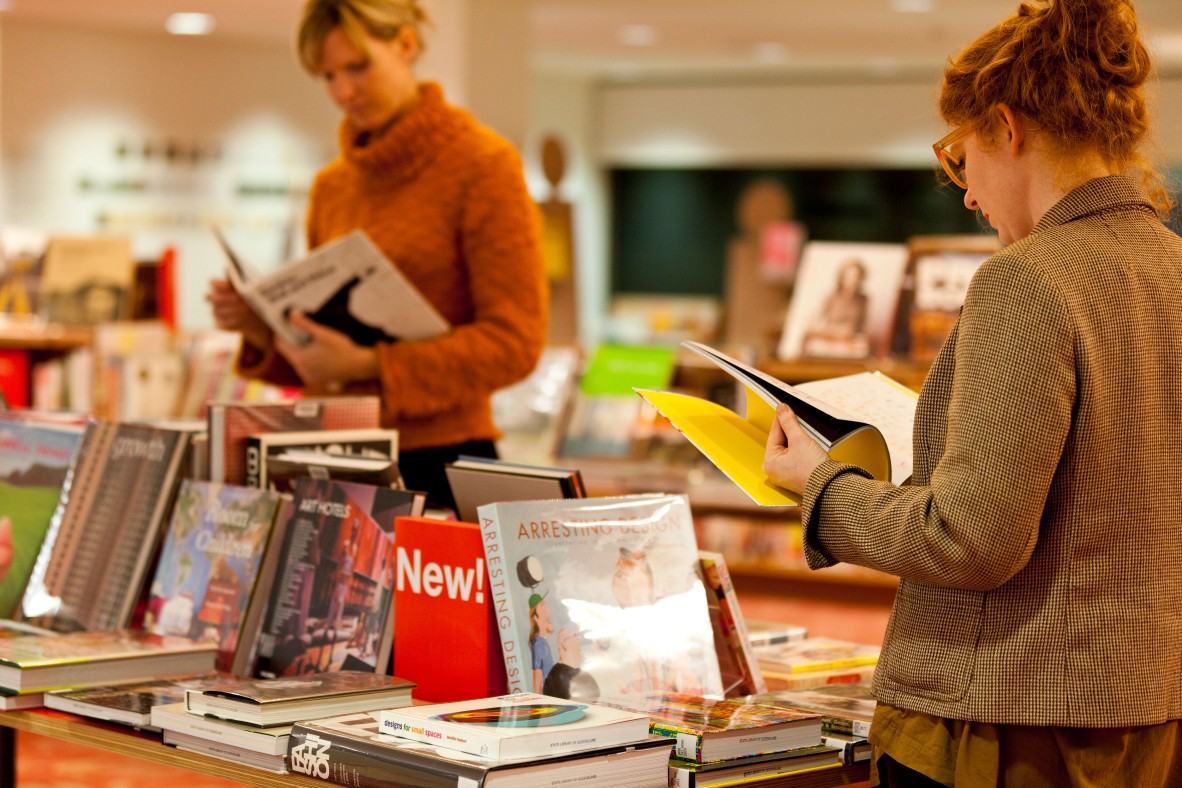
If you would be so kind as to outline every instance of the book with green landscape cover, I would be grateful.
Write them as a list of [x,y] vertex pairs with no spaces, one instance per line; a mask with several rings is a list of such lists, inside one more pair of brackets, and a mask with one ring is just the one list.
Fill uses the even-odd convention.
[[917,394],[880,373],[864,373],[792,386],[704,344],[687,341],[682,344],[718,366],[742,384],[746,397],[745,416],[715,402],[679,392],[640,388],[635,390],[756,503],[763,506],[794,506],[800,503],[799,495],[771,483],[763,467],[767,439],[779,403],[789,404],[803,428],[836,460],[860,466],[875,478],[900,483],[910,476],[912,429]]

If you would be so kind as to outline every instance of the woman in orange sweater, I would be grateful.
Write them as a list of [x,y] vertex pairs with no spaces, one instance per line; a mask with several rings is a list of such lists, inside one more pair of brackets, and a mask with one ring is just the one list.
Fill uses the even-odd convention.
[[296,347],[277,339],[224,280],[215,280],[208,295],[217,327],[243,334],[240,373],[283,385],[301,385],[309,393],[378,393],[382,400],[382,425],[400,430],[400,466],[408,487],[426,491],[435,504],[453,503],[442,466],[460,454],[495,457],[496,430],[491,415],[491,392],[522,379],[534,368],[546,338],[547,300],[536,209],[526,189],[520,158],[511,145],[465,112],[446,103],[438,84],[417,82],[414,65],[423,46],[420,29],[426,18],[417,0],[307,0],[299,32],[298,49],[303,67],[323,80],[329,95],[344,114],[339,131],[340,156],[319,172],[312,187],[307,224],[307,243],[312,249],[361,228],[454,326],[444,337],[361,346],[346,335],[294,314],[291,322],[313,338],[308,345]]

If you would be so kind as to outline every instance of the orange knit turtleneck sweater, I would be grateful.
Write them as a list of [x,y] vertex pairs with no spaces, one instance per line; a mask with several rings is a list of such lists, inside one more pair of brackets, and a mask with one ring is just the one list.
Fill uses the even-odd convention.
[[[348,386],[348,393],[378,392],[382,401],[382,424],[400,430],[400,448],[411,450],[499,437],[491,416],[491,392],[522,379],[534,368],[547,336],[547,300],[536,207],[526,190],[520,158],[511,145],[465,112],[446,103],[438,84],[424,83],[416,106],[382,133],[363,142],[346,120],[340,127],[341,156],[319,172],[312,187],[307,226],[310,249],[361,228],[453,325],[452,331],[438,339],[379,344],[380,380]],[[289,365],[271,348],[245,348],[239,360],[240,373],[284,385],[302,385]],[[308,393],[322,393],[314,381],[303,381]]]

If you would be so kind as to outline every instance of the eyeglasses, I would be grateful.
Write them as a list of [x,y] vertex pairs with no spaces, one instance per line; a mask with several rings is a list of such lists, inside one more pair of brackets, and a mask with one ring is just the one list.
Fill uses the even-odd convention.
[[970,123],[960,126],[932,145],[937,159],[950,179],[960,187],[964,189],[968,188],[967,180],[965,174],[963,153],[958,157],[952,153],[950,149],[953,144],[963,139],[975,130],[975,124]]

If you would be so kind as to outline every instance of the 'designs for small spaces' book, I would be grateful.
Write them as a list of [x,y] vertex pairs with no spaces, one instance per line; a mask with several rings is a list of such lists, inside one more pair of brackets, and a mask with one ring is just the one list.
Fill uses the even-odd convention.
[[383,733],[502,761],[575,753],[648,740],[649,718],[643,714],[595,704],[587,704],[531,693],[521,693],[451,703],[382,710],[379,715],[380,729]]
[[582,701],[645,692],[680,691],[722,697],[723,690],[688,498],[683,495],[650,494],[600,498],[492,503],[478,507],[485,554],[510,692],[527,691]]
[[912,427],[917,394],[880,373],[865,373],[791,386],[701,343],[687,341],[682,344],[706,358],[742,383],[747,397],[745,417],[717,403],[688,394],[637,388],[636,391],[756,503],[765,506],[795,506],[801,502],[798,495],[772,484],[762,466],[768,437],[778,403],[788,404],[807,433],[817,440],[833,459],[862,467],[877,479],[901,483],[911,474],[912,448]]
[[234,671],[237,652],[252,650],[258,627],[257,613],[252,621],[246,614],[254,597],[267,591],[258,587],[259,569],[266,550],[275,548],[270,542],[281,501],[278,493],[251,487],[185,480],[181,485],[150,589],[143,628],[158,634],[179,635],[218,644],[218,670]]
[[500,640],[496,627],[480,529],[475,523],[418,517],[399,517],[396,522],[397,573],[394,597],[394,673],[417,683],[419,696],[439,703],[505,694],[507,688]]
[[21,600],[22,618],[34,625],[57,631],[122,629],[131,625],[135,608],[148,577],[180,482],[181,472],[189,447],[190,434],[185,431],[126,423],[92,421],[86,428],[77,456]]
[[293,344],[303,344],[308,338],[288,323],[287,316],[297,310],[317,322],[347,334],[356,344],[371,346],[379,342],[427,339],[446,333],[451,325],[438,311],[362,231],[358,230],[321,246],[302,258],[288,263],[263,275],[253,275],[231,250],[220,233],[214,232],[227,257],[226,270],[233,287],[274,332]]

